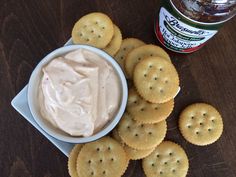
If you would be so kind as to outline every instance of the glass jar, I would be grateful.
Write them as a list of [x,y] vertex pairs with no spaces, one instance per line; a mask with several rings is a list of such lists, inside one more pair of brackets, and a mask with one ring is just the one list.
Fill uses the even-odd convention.
[[236,10],[236,0],[162,0],[159,12],[155,20],[155,32],[157,37],[162,44],[167,48],[173,51],[181,53],[190,53],[198,50],[205,45],[207,41],[215,35],[223,24],[225,22],[235,16]]

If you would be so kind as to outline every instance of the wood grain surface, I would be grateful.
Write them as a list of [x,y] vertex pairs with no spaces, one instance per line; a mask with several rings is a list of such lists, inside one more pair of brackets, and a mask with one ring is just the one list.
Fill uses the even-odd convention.
[[[0,177],[68,177],[67,166],[67,158],[43,136],[24,119],[10,106],[10,102],[15,95],[26,85],[33,69],[42,58],[51,51],[61,46],[69,39],[73,25],[82,15],[95,11],[100,11],[109,15],[112,19],[122,30],[123,37],[137,37],[148,43],[160,45],[155,37],[153,27],[155,13],[160,5],[158,0],[64,0],[0,0]],[[188,177],[236,177],[236,80],[236,19],[234,19],[224,25],[218,34],[201,50],[192,54],[185,55],[173,53],[168,51],[180,75],[181,87],[181,92],[175,100],[175,108],[168,120],[168,131],[166,139],[174,141],[183,146],[187,153],[190,161],[190,167]],[[215,106],[222,114],[224,121],[224,130],[223,135],[220,140],[210,146],[202,147],[197,147],[185,141],[181,135],[177,126],[178,117],[182,109],[186,106],[195,102],[206,102]],[[145,177],[140,161],[132,161],[129,166],[127,171],[124,177]]]

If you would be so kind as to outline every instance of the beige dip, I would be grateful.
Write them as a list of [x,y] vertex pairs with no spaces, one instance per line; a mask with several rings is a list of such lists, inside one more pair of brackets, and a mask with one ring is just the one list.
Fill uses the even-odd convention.
[[121,92],[120,81],[115,70],[113,68],[107,61],[98,55],[90,51],[83,49],[78,49],[60,57],[54,59],[42,69],[43,74],[39,89],[39,95],[40,111],[43,117],[55,127],[73,136],[83,136],[87,137],[92,135],[103,128],[108,121],[114,117],[120,105]]

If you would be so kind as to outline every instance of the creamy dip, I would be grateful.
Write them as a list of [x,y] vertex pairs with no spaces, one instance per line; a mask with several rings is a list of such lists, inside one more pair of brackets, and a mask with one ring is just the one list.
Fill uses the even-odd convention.
[[42,69],[43,74],[39,89],[39,95],[40,111],[44,119],[50,122],[55,127],[73,136],[90,136],[102,129],[106,123],[114,117],[120,105],[121,91],[120,81],[114,68],[104,59],[95,53],[84,49],[78,49],[60,57],[54,59]]

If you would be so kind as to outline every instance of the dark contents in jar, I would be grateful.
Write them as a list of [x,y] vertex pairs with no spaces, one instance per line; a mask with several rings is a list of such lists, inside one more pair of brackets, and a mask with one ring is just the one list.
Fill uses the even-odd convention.
[[236,11],[236,0],[171,0],[176,8],[182,13],[192,19],[201,22],[211,23],[223,21],[228,19],[235,15]]

